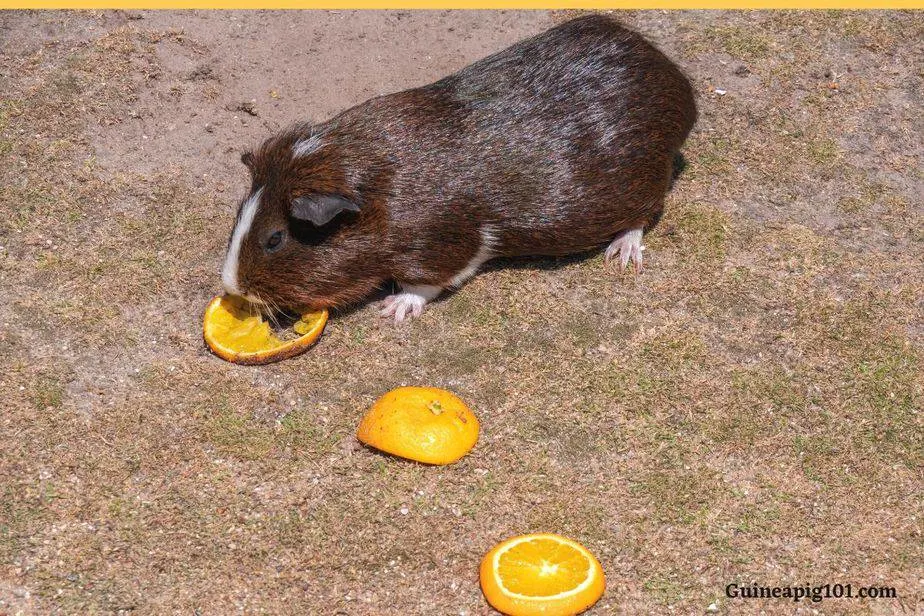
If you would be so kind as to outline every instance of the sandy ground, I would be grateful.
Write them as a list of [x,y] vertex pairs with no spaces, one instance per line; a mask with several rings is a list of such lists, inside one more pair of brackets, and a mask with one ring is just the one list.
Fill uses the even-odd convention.
[[[552,530],[578,539],[599,555],[609,586],[593,613],[702,613],[714,602],[720,613],[913,613],[921,608],[924,235],[921,104],[924,21],[920,13],[784,12],[620,13],[679,62],[695,82],[702,117],[685,149],[689,166],[671,193],[665,218],[647,238],[646,271],[640,275],[607,271],[600,256],[496,264],[407,326],[380,321],[372,304],[335,315],[319,345],[298,359],[262,368],[235,367],[208,354],[200,339],[200,311],[219,287],[217,272],[236,206],[248,184],[239,153],[290,121],[322,119],[374,95],[423,84],[568,17],[563,13],[519,12],[3,12],[0,20],[0,419],[0,614],[488,614],[477,584],[477,562],[493,544],[515,533]],[[402,383],[449,387],[470,402],[482,421],[482,438],[471,456],[448,468],[425,467],[376,454],[352,438],[359,417],[379,394]],[[726,583],[767,585],[846,583],[896,587],[896,600],[744,601],[724,597]]]

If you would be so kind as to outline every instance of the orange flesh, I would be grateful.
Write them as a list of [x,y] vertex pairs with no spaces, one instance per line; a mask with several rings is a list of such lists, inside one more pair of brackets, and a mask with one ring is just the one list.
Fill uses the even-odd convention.
[[213,335],[226,348],[235,352],[254,352],[271,350],[286,344],[273,333],[268,322],[264,321],[258,313],[252,312],[246,306],[225,296],[221,301],[220,310],[216,311],[209,323]]
[[582,553],[567,545],[550,539],[536,539],[518,544],[500,555],[498,566],[498,574],[507,590],[522,595],[540,597],[560,594],[574,589],[587,579],[591,565]]
[[205,340],[215,353],[228,361],[244,363],[264,363],[291,356],[306,349],[320,334],[327,320],[327,311],[306,314],[292,327],[299,338],[283,340],[275,333],[256,308],[242,298],[234,296],[224,296],[213,300],[206,309],[203,326]]

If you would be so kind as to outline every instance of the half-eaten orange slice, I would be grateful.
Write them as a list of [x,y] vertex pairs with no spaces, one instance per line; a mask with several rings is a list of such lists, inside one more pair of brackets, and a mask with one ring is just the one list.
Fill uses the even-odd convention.
[[375,402],[359,425],[357,437],[361,442],[391,454],[425,463],[438,465],[452,463],[463,457],[476,444],[479,433],[479,421],[461,399],[446,390],[430,387],[399,387],[385,394]]
[[604,594],[605,578],[600,562],[585,548],[573,540],[554,534],[533,534],[515,537],[500,543],[485,556],[480,566],[480,581],[484,595],[493,608],[510,616],[562,616],[578,614],[593,605]]
[[292,357],[306,351],[321,335],[329,315],[326,310],[305,314],[292,327],[298,337],[288,340],[281,339],[264,319],[257,308],[242,298],[230,295],[215,297],[207,306],[203,320],[203,333],[205,341],[216,355],[230,362],[249,365],[271,363]]

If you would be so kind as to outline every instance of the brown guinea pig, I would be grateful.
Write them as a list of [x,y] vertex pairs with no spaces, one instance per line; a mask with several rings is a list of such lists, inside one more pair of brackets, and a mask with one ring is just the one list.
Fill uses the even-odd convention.
[[692,87],[677,66],[636,33],[603,16],[593,15],[572,20],[477,62],[430,85],[371,99],[319,125],[300,125],[275,136],[242,157],[252,176],[252,190],[240,207],[223,268],[222,281],[227,292],[242,295],[267,307],[302,311],[357,302],[392,279],[402,290],[385,300],[382,314],[401,322],[408,315],[419,316],[425,305],[447,287],[460,285],[485,262],[495,257],[574,254],[607,244],[606,258],[642,266],[642,232],[659,217],[672,176],[674,157],[697,119]]

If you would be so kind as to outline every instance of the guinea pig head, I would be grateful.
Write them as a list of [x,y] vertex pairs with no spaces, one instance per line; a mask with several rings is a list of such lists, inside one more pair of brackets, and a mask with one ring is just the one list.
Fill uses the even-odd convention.
[[239,295],[271,309],[288,309],[300,312],[343,305],[359,300],[380,285],[387,276],[387,261],[383,257],[384,213],[381,205],[347,182],[347,177],[362,174],[348,173],[334,146],[325,147],[317,137],[301,138],[294,133],[269,140],[255,152],[241,156],[252,177],[251,189],[240,205],[222,270],[222,283],[227,293]]

